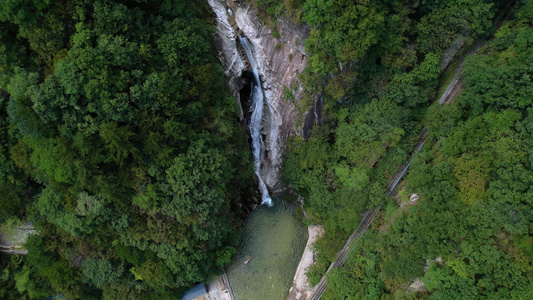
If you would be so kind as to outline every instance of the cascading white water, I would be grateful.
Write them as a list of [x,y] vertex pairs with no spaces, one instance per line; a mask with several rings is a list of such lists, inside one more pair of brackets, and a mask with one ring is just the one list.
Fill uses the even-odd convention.
[[239,40],[245,51],[252,68],[253,78],[251,96],[250,94],[251,108],[252,113],[249,127],[252,139],[252,149],[255,167],[255,172],[259,180],[259,187],[262,194],[262,204],[272,206],[272,201],[267,188],[260,174],[261,162],[265,154],[265,146],[261,134],[261,130],[263,111],[263,102],[264,98],[256,62],[247,39],[245,37],[239,36]]

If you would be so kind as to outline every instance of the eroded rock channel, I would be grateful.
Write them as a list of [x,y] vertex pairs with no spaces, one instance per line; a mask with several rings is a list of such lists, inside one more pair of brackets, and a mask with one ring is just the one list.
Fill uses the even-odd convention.
[[[230,87],[232,95],[239,100],[242,119],[248,122],[251,118],[249,95],[252,88],[251,83],[252,68],[238,37],[243,37],[248,41],[257,69],[260,80],[264,98],[260,132],[264,143],[264,156],[260,162],[259,177],[263,179],[271,194],[281,190],[280,179],[280,171],[282,160],[282,154],[286,139],[290,136],[296,134],[302,135],[302,128],[296,128],[296,111],[294,103],[300,101],[303,96],[303,87],[297,75],[304,71],[307,60],[304,48],[304,42],[309,33],[309,28],[305,25],[295,25],[285,20],[279,20],[278,24],[279,38],[275,38],[268,27],[261,25],[254,8],[245,3],[239,3],[235,1],[223,2],[216,0],[207,0],[216,15],[217,29],[215,40],[219,58],[225,70],[226,79]],[[287,91],[291,91],[293,100],[288,101],[284,98]]]

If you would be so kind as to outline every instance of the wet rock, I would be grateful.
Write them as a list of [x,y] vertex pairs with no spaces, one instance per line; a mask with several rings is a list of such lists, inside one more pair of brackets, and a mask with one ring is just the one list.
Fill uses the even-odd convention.
[[240,109],[240,97],[239,92],[242,87],[241,74],[246,68],[246,64],[244,59],[238,50],[235,36],[236,38],[237,33],[233,26],[230,24],[229,20],[233,20],[232,18],[228,18],[229,13],[228,12],[223,4],[217,0],[208,0],[208,2],[216,16],[216,32],[214,36],[214,40],[217,53],[219,59],[222,63],[227,81],[229,85],[232,96],[237,99],[236,105],[240,111],[241,117],[242,120],[242,109]]
[[264,90],[266,107],[263,122],[263,132],[266,136],[265,142],[266,150],[266,158],[262,165],[261,177],[265,178],[265,183],[272,189],[276,190],[278,186],[281,164],[281,158],[286,138],[296,132],[295,127],[296,111],[293,103],[285,99],[285,94],[289,89],[292,94],[295,102],[300,100],[303,95],[303,86],[298,77],[299,73],[304,71],[307,61],[307,57],[304,50],[304,42],[309,33],[309,29],[306,25],[297,26],[282,18],[278,22],[279,38],[275,38],[268,27],[261,25],[257,17],[257,13],[253,7],[245,5],[234,9],[235,21],[238,27],[248,38],[253,48]]
[[[275,38],[270,29],[260,23],[255,9],[246,3],[228,3],[232,11],[232,15],[229,19],[235,22],[235,26],[229,25],[226,6],[217,0],[207,0],[217,16],[217,34],[215,39],[219,56],[224,68],[233,95],[237,97],[241,88],[239,79],[243,70],[246,66],[246,61],[235,42],[236,33],[243,33],[248,39],[253,49],[253,54],[258,66],[259,73],[264,91],[265,103],[262,132],[265,136],[266,157],[262,163],[261,176],[271,190],[276,191],[282,187],[279,186],[280,178],[281,158],[286,139],[290,136],[296,134],[303,135],[302,130],[295,128],[296,110],[294,104],[302,99],[304,90],[298,76],[305,68],[307,61],[304,42],[309,34],[309,27],[305,25],[296,25],[287,20],[282,19],[278,20],[279,38]],[[292,95],[291,100],[286,99],[285,95],[289,90]],[[315,117],[315,112],[309,112]]]

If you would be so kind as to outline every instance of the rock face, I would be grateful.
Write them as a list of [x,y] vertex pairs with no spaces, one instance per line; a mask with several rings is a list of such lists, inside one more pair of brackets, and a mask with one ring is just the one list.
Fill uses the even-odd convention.
[[416,205],[418,203],[419,197],[417,194],[413,194],[410,196],[409,203],[411,205]]
[[407,290],[411,292],[418,292],[427,291],[425,285],[420,278],[416,278],[414,282],[409,286]]
[[[239,92],[242,87],[241,78],[242,71],[246,69],[246,62],[238,51],[235,36],[236,38],[237,33],[229,22],[227,10],[224,5],[217,0],[208,0],[208,2],[216,16],[216,33],[214,37],[215,44],[219,60],[222,62],[224,68],[224,72],[229,85],[232,96],[239,100]],[[240,104],[238,106],[241,111],[240,114],[241,119],[244,118]]]
[[[239,100],[239,91],[242,87],[241,74],[247,68],[246,60],[240,51],[235,39],[236,34],[244,34],[252,45],[254,57],[257,63],[265,98],[265,103],[262,132],[264,139],[266,151],[266,156],[261,168],[261,176],[269,188],[275,191],[280,189],[279,182],[281,163],[281,158],[285,142],[288,137],[297,133],[295,126],[296,111],[293,102],[299,101],[303,95],[303,87],[297,76],[305,69],[307,58],[304,49],[304,42],[309,33],[309,28],[304,25],[297,26],[286,20],[278,20],[278,27],[280,38],[275,38],[269,28],[260,24],[255,9],[247,4],[230,2],[231,7],[227,7],[217,0],[207,0],[217,16],[217,32],[215,38],[215,43],[233,95]],[[293,94],[290,100],[284,94]]]

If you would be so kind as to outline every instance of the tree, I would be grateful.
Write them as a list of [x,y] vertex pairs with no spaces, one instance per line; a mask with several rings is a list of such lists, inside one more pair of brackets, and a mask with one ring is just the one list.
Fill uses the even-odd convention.
[[100,136],[102,139],[106,148],[108,149],[110,157],[109,156],[108,161],[113,161],[122,167],[126,158],[130,155],[137,157],[138,150],[130,139],[134,134],[129,128],[125,127],[119,127],[113,122],[106,122],[100,126]]
[[173,163],[167,171],[167,181],[170,189],[167,191],[173,198],[171,202],[164,208],[170,216],[176,217],[179,222],[186,224],[203,223],[208,221],[209,216],[222,210],[227,204],[223,192],[224,183],[228,180],[224,176],[223,171],[226,167],[227,162],[223,156],[215,150],[207,148],[205,141],[199,141],[189,147],[187,154],[182,154],[175,158]]
[[101,288],[105,286],[118,280],[123,272],[123,266],[115,267],[109,260],[105,259],[89,259],[84,262],[82,267],[83,271],[83,281],[89,283],[93,283],[96,287]]

